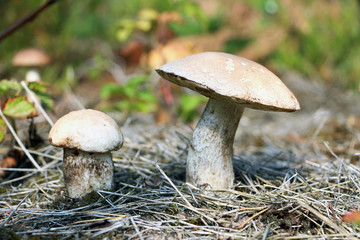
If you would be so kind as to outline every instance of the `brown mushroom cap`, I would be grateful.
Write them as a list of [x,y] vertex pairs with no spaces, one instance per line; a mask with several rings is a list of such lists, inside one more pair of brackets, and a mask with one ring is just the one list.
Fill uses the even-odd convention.
[[116,123],[111,117],[104,113],[99,111],[88,109],[71,112],[57,120],[50,131],[49,136],[49,141],[52,145],[64,148],[75,149],[87,152],[105,153],[120,148],[123,143],[123,137],[120,129]]
[[189,88],[211,98],[219,100],[230,101],[241,104],[245,107],[269,111],[277,111],[292,112],[300,109],[300,105],[293,94],[278,77],[266,68],[250,60],[237,56],[225,53],[215,52],[206,52],[188,56],[168,63],[156,69],[159,75],[168,80],[179,85]]
[[13,66],[32,67],[38,67],[43,66],[49,64],[51,60],[47,53],[39,49],[33,48],[29,48],[20,51],[16,54],[12,60],[12,62]]

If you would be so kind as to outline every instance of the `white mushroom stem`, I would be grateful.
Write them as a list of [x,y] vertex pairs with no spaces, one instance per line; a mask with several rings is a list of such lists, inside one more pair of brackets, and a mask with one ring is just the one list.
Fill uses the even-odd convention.
[[187,160],[186,181],[196,186],[206,185],[213,189],[226,189],[232,186],[234,181],[234,173],[232,161],[233,147],[234,138],[244,107],[240,105],[228,102],[210,99],[193,133],[192,146],[190,146]]
[[64,148],[64,160],[63,167],[65,187],[66,187],[69,197],[74,198],[79,198],[83,197],[94,190],[112,190],[114,185],[113,181],[114,167],[111,152],[99,153],[91,153],[78,150]]

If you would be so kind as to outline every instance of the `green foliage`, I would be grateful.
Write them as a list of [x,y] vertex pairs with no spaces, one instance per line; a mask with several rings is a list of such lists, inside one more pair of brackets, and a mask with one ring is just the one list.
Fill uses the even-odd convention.
[[117,31],[116,35],[117,39],[121,42],[127,41],[136,30],[139,30],[143,32],[148,32],[152,29],[154,22],[158,16],[158,12],[153,9],[149,8],[145,8],[138,12],[137,17],[133,18],[123,18],[118,21],[117,20],[116,26],[118,30]]
[[22,88],[20,84],[17,82],[13,80],[1,80],[0,83],[0,94],[8,98],[14,97],[19,94]]
[[[14,119],[25,118],[31,118],[37,116],[37,112],[33,104],[34,103],[29,102],[25,96],[24,97],[25,93],[20,83],[13,79],[14,80],[0,80],[0,99],[4,101],[1,105],[3,113],[7,116]],[[33,91],[40,100],[43,105],[49,109],[53,109],[54,104],[51,95],[47,91],[45,84],[41,82],[29,82],[28,85],[29,89]],[[6,131],[6,127],[3,119],[0,117],[0,144],[4,139]]]
[[[4,100],[10,99],[11,98],[15,98],[18,96],[24,95],[24,91],[20,83],[13,79],[14,80],[1,80],[0,83],[0,96],[2,96]],[[49,109],[52,110],[54,105],[52,97],[48,91],[48,90],[45,83],[41,82],[29,82],[28,85],[29,89],[32,90],[39,99],[44,106]]]
[[8,99],[5,103],[3,107],[3,113],[8,116],[12,118],[25,118],[34,116],[35,113],[36,115],[36,110],[33,104],[26,100],[26,98],[22,96],[19,96],[14,98]]
[[[228,12],[220,12],[214,16],[207,16],[194,0],[136,0],[120,2],[116,0],[101,1],[95,0],[72,1],[64,0],[58,2],[42,13],[28,25],[0,43],[0,74],[22,78],[26,69],[13,68],[10,60],[19,49],[27,47],[38,47],[48,51],[55,61],[48,67],[41,69],[44,81],[51,82],[56,89],[59,84],[67,84],[75,88],[78,80],[76,74],[86,79],[100,79],[111,63],[105,59],[114,59],[111,54],[116,53],[123,43],[137,37],[144,41],[148,48],[154,44],[157,16],[166,11],[176,12],[182,17],[182,21],[169,23],[169,27],[179,36],[208,33],[216,31],[224,25]],[[227,52],[234,53],[249,46],[261,36],[260,31],[269,27],[277,27],[285,30],[287,36],[273,51],[271,55],[264,56],[260,61],[268,61],[272,66],[295,70],[311,78],[315,76],[330,82],[336,81],[351,89],[360,89],[360,70],[357,66],[360,59],[360,48],[357,43],[360,42],[360,9],[358,0],[332,1],[320,9],[315,1],[300,1],[290,7],[302,6],[298,12],[304,13],[301,20],[309,27],[305,29],[297,27],[286,4],[282,4],[276,0],[247,0],[243,3],[249,5],[249,16],[257,18],[249,31],[227,42],[223,49]],[[148,83],[132,79],[124,86],[106,84],[102,90],[102,96],[109,108],[130,111],[138,111],[153,112],[157,107],[157,100]],[[39,0],[33,1],[0,1],[0,29],[4,29],[43,3]],[[14,81],[0,81],[0,96],[6,99],[22,95],[22,87]],[[191,102],[190,104],[178,106],[178,111],[183,115],[190,115],[185,120],[192,119],[201,102],[193,99],[194,103],[187,99],[192,97],[183,96],[179,102]],[[40,90],[34,87],[33,90],[47,108],[53,109],[51,97],[45,89]],[[92,59],[91,63],[84,64],[84,59]],[[336,2],[337,8],[328,8]],[[84,70],[83,65],[92,65]]]
[[[116,35],[117,41],[124,42],[128,40],[138,31],[149,34],[156,24],[156,19],[163,9],[169,10],[178,13],[182,16],[183,20],[181,23],[175,22],[170,22],[169,27],[174,31],[177,36],[182,36],[216,31],[220,28],[223,22],[223,16],[219,14],[209,18],[203,11],[194,1],[187,0],[177,1],[177,5],[172,2],[172,6],[168,6],[165,2],[160,4],[167,7],[160,7],[154,0],[151,8],[144,8],[138,12],[135,17],[133,16],[126,18],[122,18],[116,21],[115,27],[117,30]],[[158,6],[155,8],[152,6]]]
[[54,102],[50,93],[49,93],[47,88],[44,83],[40,82],[30,82],[28,85],[29,89],[33,91],[40,100],[41,104],[45,107],[51,110],[53,110],[54,106]]
[[183,18],[183,22],[179,23],[173,22],[169,24],[171,28],[178,36],[191,35],[207,32],[209,24],[209,23],[208,19],[204,13],[196,4],[188,3],[183,5],[181,10],[181,14]]
[[223,22],[222,15],[218,14],[213,17],[206,16],[202,9],[197,5],[193,3],[189,2],[183,4],[179,10],[179,12],[182,16],[183,20],[181,23],[173,22],[169,23],[170,28],[174,31],[177,36],[182,36],[200,34],[209,32],[213,32],[219,29]]
[[[173,9],[182,4],[183,0],[175,2],[171,0],[156,0],[146,1],[142,0],[122,1],[120,5],[118,0],[110,0],[104,1],[92,0],[72,1],[68,0],[59,1],[43,12],[33,21],[0,43],[0,68],[9,71],[14,69],[11,65],[11,60],[17,51],[23,48],[32,47],[37,47],[48,51],[53,58],[57,60],[50,67],[55,68],[60,72],[68,65],[76,66],[85,59],[97,53],[109,45],[118,45],[116,34],[118,22],[124,19],[132,19],[140,9],[149,8],[155,9],[160,12]],[[39,0],[32,1],[0,1],[0,29],[3,30],[42,4],[44,2]],[[54,81],[57,79],[50,79]]]
[[147,76],[136,76],[128,81],[125,85],[121,86],[117,84],[113,83],[109,83],[104,85],[100,92],[101,99],[108,100],[105,109],[114,109],[127,112],[138,111],[149,113],[155,111],[157,107],[157,100],[150,87],[147,83]]
[[[123,1],[120,5],[117,0],[100,1],[96,0],[84,0],[80,2],[66,0],[58,2],[42,13],[29,24],[0,43],[0,74],[22,78],[26,69],[11,67],[11,59],[19,49],[30,47],[37,47],[48,51],[52,58],[56,60],[51,65],[41,69],[41,75],[43,80],[51,83],[55,89],[67,84],[75,88],[78,80],[74,75],[79,72],[89,79],[100,79],[105,70],[109,67],[109,63],[98,58],[108,59],[107,53],[112,53],[112,45],[119,49],[119,41],[124,42],[131,39],[134,34],[145,34],[150,43],[153,41],[151,36],[156,26],[156,19],[159,14],[166,11],[172,11],[180,14],[183,18],[184,22],[171,26],[181,35],[216,31],[221,25],[223,21],[223,15],[217,15],[211,18],[206,16],[194,0],[153,0],[147,1],[141,0]],[[108,107],[131,112],[135,111],[154,112],[157,107],[157,101],[152,89],[147,83],[132,79],[124,86],[103,85],[103,99],[115,99],[115,103],[109,102]],[[33,10],[43,3],[43,1],[32,1],[18,2],[0,1],[0,14],[3,18],[0,22],[0,29],[5,29],[13,23]],[[0,84],[0,95],[6,99],[14,97],[22,94],[22,90],[17,83],[10,81]],[[40,99],[43,105],[49,109],[53,109],[53,102],[49,93],[34,85],[29,86]],[[84,70],[81,67],[84,59],[94,59],[96,65]],[[15,86],[6,86],[7,83]]]
[[208,27],[207,27],[209,32],[214,32],[220,29],[223,25],[225,20],[224,19],[224,15],[220,12],[214,15],[215,16],[210,16],[208,22]]
[[199,114],[198,109],[199,111],[199,106],[207,102],[208,98],[205,97],[201,95],[196,94],[196,95],[189,94],[185,94],[180,96],[180,102],[178,106],[178,113],[181,118],[186,122],[190,122],[194,120]]

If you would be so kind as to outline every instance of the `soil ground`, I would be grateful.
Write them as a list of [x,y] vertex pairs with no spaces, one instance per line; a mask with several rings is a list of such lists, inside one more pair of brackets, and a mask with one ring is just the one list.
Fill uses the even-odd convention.
[[[48,164],[46,174],[27,172],[24,178],[15,182],[9,179],[2,182],[0,195],[1,239],[355,239],[360,236],[358,226],[342,222],[341,216],[350,210],[359,208],[359,181],[358,154],[360,122],[360,96],[356,93],[345,92],[339,88],[309,81],[294,73],[282,73],[282,79],[298,98],[302,109],[295,113],[273,113],[246,109],[237,132],[234,148],[235,188],[228,190],[211,192],[184,183],[188,141],[191,137],[192,127],[181,123],[156,124],[153,115],[135,114],[126,118],[116,113],[111,115],[120,122],[126,143],[122,149],[113,153],[116,172],[116,192],[99,191],[97,200],[78,202],[65,198],[61,165],[61,151],[52,147],[46,143],[32,152],[43,165]],[[44,135],[49,127],[42,129]]]

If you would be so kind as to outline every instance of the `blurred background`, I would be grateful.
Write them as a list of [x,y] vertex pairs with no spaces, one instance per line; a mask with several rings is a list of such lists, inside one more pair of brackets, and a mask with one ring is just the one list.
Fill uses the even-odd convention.
[[[153,69],[169,61],[198,52],[207,51],[222,51],[245,57],[261,63],[281,77],[288,72],[297,74],[307,81],[318,82],[327,85],[335,85],[357,95],[360,87],[360,50],[359,1],[351,0],[336,1],[332,0],[303,1],[281,0],[110,0],[103,1],[95,0],[72,1],[61,0],[39,15],[36,19],[5,39],[0,44],[0,79],[13,79],[22,80],[29,69],[25,67],[13,66],[12,59],[18,51],[28,48],[37,48],[45,51],[51,59],[50,63],[39,68],[41,80],[47,84],[49,92],[56,103],[52,110],[58,115],[81,106],[108,111],[120,111],[128,115],[137,112],[149,114],[159,123],[179,120],[190,122],[196,118],[204,105],[206,98],[175,86],[161,79],[154,73]],[[12,24],[42,4],[45,0],[31,1],[0,1],[0,31],[4,30]]]

